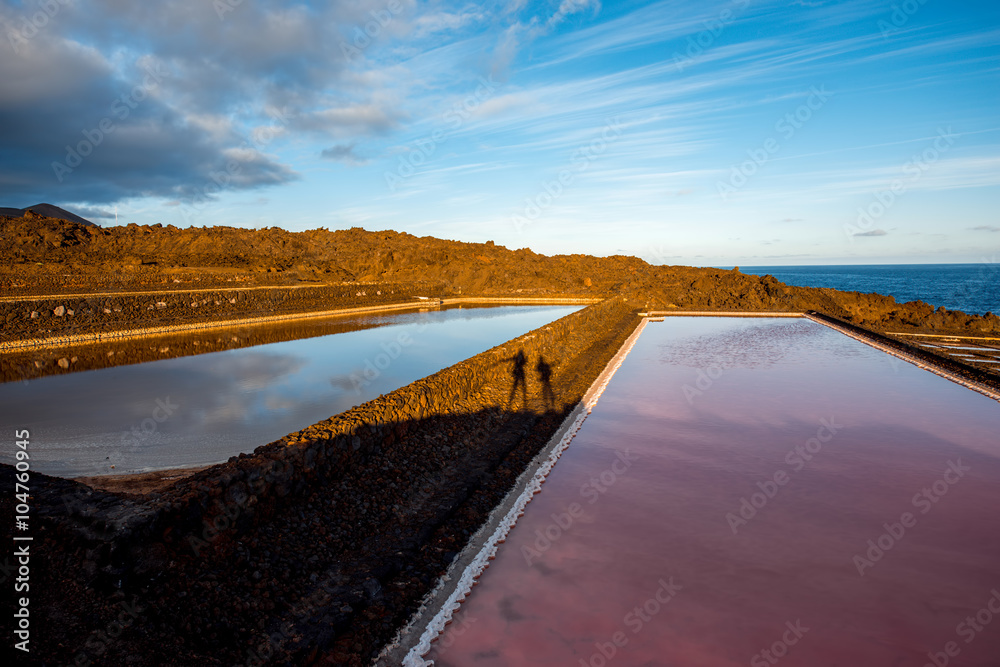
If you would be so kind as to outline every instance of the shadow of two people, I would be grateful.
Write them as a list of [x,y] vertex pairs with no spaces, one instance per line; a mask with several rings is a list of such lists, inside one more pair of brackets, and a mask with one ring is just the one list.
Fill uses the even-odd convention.
[[[507,404],[508,408],[513,404],[519,388],[521,393],[522,406],[527,407],[526,367],[528,360],[523,349],[519,349],[516,355],[500,361],[507,362],[512,362],[511,373],[513,382]],[[535,369],[542,387],[542,395],[546,408],[551,409],[555,404],[555,396],[551,384],[552,370],[551,365],[540,355]]]

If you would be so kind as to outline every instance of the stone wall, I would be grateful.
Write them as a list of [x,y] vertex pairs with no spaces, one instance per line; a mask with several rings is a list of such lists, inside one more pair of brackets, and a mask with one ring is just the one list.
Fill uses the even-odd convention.
[[[541,356],[552,366],[554,404],[560,411],[576,404],[586,387],[561,376],[577,372],[590,348],[600,347],[609,332],[619,333],[623,318],[634,327],[639,322],[634,310],[618,298],[582,310],[340,414],[256,449],[253,454],[234,457],[227,463],[205,470],[178,484],[161,501],[173,516],[168,522],[174,525],[183,516],[198,529],[214,498],[233,503],[250,496],[277,497],[300,495],[320,477],[333,484],[342,472],[363,464],[406,440],[410,426],[433,416],[476,414],[485,410],[506,411],[513,382],[512,359],[522,350],[528,361],[526,369],[529,412],[545,412],[544,399],[534,368]],[[518,390],[512,408],[522,409]]]
[[[528,463],[543,446],[638,323],[637,308],[620,298],[596,304],[404,387],[183,480],[161,493],[128,498],[94,490],[71,481],[33,475],[38,537],[49,546],[38,572],[39,593],[31,613],[38,613],[40,660],[69,664],[77,660],[88,637],[112,621],[120,598],[144,608],[139,628],[121,636],[100,664],[127,664],[128,655],[168,652],[180,662],[197,662],[209,655],[222,664],[261,664],[268,654],[279,664],[303,664],[323,655],[337,664],[366,665],[407,618]],[[513,360],[521,350],[526,358],[526,404],[518,391],[510,405]],[[547,397],[535,366],[542,357],[551,367],[551,396]],[[11,466],[0,466],[0,482],[12,474]],[[13,509],[0,498],[0,519]]]
[[355,284],[249,289],[145,292],[106,296],[68,295],[58,298],[29,298],[0,302],[0,321],[3,325],[0,341],[53,338],[81,333],[102,332],[238,319],[395,303],[415,302],[414,296],[435,295],[440,289],[439,285],[427,283],[387,283],[383,284]]

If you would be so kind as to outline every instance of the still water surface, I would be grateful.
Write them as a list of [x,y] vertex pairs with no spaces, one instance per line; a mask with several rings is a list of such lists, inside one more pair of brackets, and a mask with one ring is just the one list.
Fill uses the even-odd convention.
[[[67,477],[213,464],[267,443],[409,383],[575,311],[579,306],[511,306],[491,308],[461,308],[379,316],[382,327],[106,369],[0,384],[1,425],[6,434],[18,429],[30,429],[32,470]],[[5,446],[0,461],[12,463],[12,454]],[[372,316],[359,319],[371,327]]]
[[[1000,404],[810,321],[669,318],[647,327],[580,431],[430,654],[438,667],[649,665],[677,667],[923,665],[953,641],[963,667],[1000,665],[1000,614],[980,610],[1000,605]],[[993,623],[976,632],[964,619],[979,615]]]

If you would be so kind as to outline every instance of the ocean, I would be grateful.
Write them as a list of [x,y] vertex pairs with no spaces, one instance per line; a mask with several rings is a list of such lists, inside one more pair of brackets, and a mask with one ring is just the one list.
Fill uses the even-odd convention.
[[900,303],[917,300],[952,310],[959,310],[971,314],[1000,313],[1000,263],[979,263],[973,264],[845,265],[785,266],[741,266],[740,271],[746,274],[761,275],[769,274],[784,283],[796,286],[834,288],[840,290],[877,293],[892,296]]

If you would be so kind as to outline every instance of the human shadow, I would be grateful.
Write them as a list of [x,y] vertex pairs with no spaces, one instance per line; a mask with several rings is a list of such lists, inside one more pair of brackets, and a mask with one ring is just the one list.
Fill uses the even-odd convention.
[[542,386],[542,393],[546,408],[550,409],[555,406],[555,395],[551,383],[552,369],[550,364],[545,361],[544,357],[540,356],[538,362],[535,368]]
[[521,388],[522,406],[527,406],[526,371],[527,358],[524,353],[523,349],[519,349],[516,355],[501,361],[512,361],[511,373],[513,382],[507,404],[508,409],[512,405],[516,396],[519,387]]

